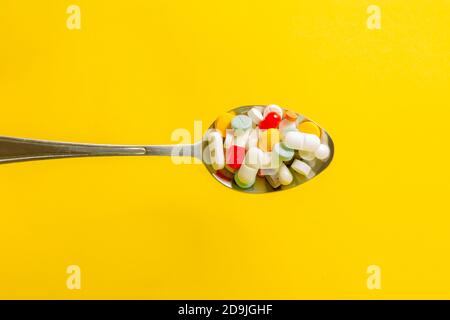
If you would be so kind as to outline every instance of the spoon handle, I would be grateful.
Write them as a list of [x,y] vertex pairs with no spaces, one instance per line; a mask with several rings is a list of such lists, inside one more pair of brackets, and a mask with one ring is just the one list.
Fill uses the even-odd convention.
[[164,155],[169,156],[176,152],[176,155],[194,156],[197,144],[191,145],[166,145],[144,146],[122,145],[96,144],[73,143],[52,141],[38,140],[9,137],[0,136],[0,164],[25,161],[62,158],[81,157],[108,156],[132,156],[155,155]]

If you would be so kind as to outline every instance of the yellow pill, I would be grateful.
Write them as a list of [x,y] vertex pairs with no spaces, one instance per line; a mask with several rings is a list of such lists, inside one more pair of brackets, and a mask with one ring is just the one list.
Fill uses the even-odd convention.
[[272,128],[270,129],[264,130],[260,130],[260,134],[258,142],[258,147],[262,150],[266,152],[271,152],[275,144],[279,143],[280,139],[279,129]]
[[321,130],[319,126],[318,126],[314,123],[310,121],[302,121],[298,126],[298,130],[304,133],[314,134],[315,135],[320,138],[321,136]]
[[222,137],[225,137],[226,135],[226,130],[231,128],[231,122],[232,120],[235,116],[234,112],[227,112],[218,117],[215,122],[215,129],[216,129],[221,133]]

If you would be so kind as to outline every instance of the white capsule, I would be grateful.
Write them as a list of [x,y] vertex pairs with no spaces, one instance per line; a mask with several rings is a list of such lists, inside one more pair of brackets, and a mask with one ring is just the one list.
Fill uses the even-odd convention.
[[248,150],[253,147],[257,147],[258,143],[258,130],[256,129],[252,129],[250,132],[247,142],[246,149]]
[[287,131],[284,137],[284,141],[286,146],[292,149],[298,150],[302,150],[303,149],[304,141],[304,135],[302,132],[296,131]]
[[252,186],[255,182],[258,171],[259,170],[246,165],[244,162],[239,169],[237,176],[238,181],[237,182],[240,187],[247,188]]
[[244,160],[245,164],[252,168],[259,169],[261,165],[261,160],[263,156],[263,151],[260,149],[256,147],[251,147],[247,152]]
[[320,138],[313,134],[306,133],[302,133],[304,134],[304,140],[303,147],[301,150],[305,151],[314,152],[317,150],[320,145]]
[[279,180],[282,185],[289,185],[293,180],[293,176],[288,167],[283,163],[280,166],[278,173]]
[[224,168],[225,164],[225,159],[223,146],[222,141],[222,136],[220,132],[215,130],[209,133],[208,137],[209,145],[208,143],[210,154],[210,159],[212,167],[216,170],[219,170]]
[[312,152],[307,151],[303,151],[299,150],[298,152],[300,157],[304,160],[309,161],[311,161],[315,159],[315,154]]
[[232,130],[227,130],[224,142],[224,147],[225,149],[229,149],[233,144],[234,140],[234,134]]
[[279,130],[281,139],[285,139],[284,138],[287,132],[292,131],[298,131],[296,122],[285,119],[281,121],[279,125]]
[[264,118],[263,115],[260,110],[254,107],[255,108],[250,109],[247,114],[252,120],[254,124],[258,125],[263,119]]
[[261,153],[260,164],[261,168],[266,168],[270,167],[271,159],[271,154],[269,152],[265,152],[263,151],[262,155]]
[[315,156],[320,160],[324,160],[328,158],[330,154],[330,150],[327,144],[321,144],[317,149],[315,152]]
[[253,108],[257,109],[260,113],[263,113],[265,108],[265,106],[254,106]]
[[277,171],[279,167],[282,162],[278,154],[274,152],[265,152],[263,151],[261,155],[261,161],[260,163],[261,169],[277,169]]
[[320,139],[316,136],[312,134],[304,133],[296,131],[290,131],[285,134],[284,141],[289,148],[304,151],[315,152],[320,145]]
[[245,148],[247,144],[248,139],[251,131],[251,128],[250,130],[240,131],[235,131],[234,142],[235,145]]
[[283,110],[280,106],[273,104],[266,106],[263,113],[263,115],[264,119],[267,115],[267,114],[271,112],[275,112],[279,114],[282,119],[283,115]]
[[307,177],[310,173],[311,171],[311,167],[307,164],[304,162],[297,159],[295,159],[291,166],[291,168],[300,174],[301,174]]

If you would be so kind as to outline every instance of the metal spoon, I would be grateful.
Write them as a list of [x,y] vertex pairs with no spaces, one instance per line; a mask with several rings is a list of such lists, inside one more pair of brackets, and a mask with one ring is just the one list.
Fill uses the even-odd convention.
[[[216,179],[224,185],[230,188],[248,193],[263,193],[288,189],[299,185],[307,181],[316,176],[321,172],[331,163],[334,152],[334,146],[331,138],[322,128],[322,143],[328,144],[331,152],[329,158],[325,161],[314,160],[307,163],[312,167],[313,175],[307,178],[294,173],[294,180],[290,185],[280,187],[275,189],[263,178],[258,178],[256,183],[250,189],[242,189],[235,184],[233,180],[226,179],[215,171],[209,163],[207,156],[208,141],[204,139],[193,144],[183,145],[145,145],[147,146],[129,145],[91,144],[63,142],[6,137],[0,136],[0,164],[36,160],[81,157],[114,156],[192,156],[201,159],[208,170]],[[238,114],[245,113],[254,106],[245,106],[230,110]],[[214,122],[209,128],[214,128]]]

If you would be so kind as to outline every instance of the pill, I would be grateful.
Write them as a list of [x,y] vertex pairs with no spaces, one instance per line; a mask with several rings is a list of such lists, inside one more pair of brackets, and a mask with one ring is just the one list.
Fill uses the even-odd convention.
[[255,182],[258,171],[258,169],[256,169],[246,165],[247,164],[242,164],[237,173],[235,176],[235,181],[238,186],[245,189],[251,187]]
[[239,169],[243,162],[245,155],[245,148],[240,146],[234,145],[231,146],[231,147],[227,149],[226,160],[226,165],[229,170],[233,172],[234,171],[238,169]]
[[305,133],[294,131],[290,131],[285,134],[284,140],[285,144],[290,148],[297,150],[309,151],[313,152],[319,147],[320,143],[320,139],[316,136],[312,134]]
[[272,128],[270,129],[264,130],[260,130],[259,132],[258,147],[262,150],[267,152],[268,151],[272,151],[274,145],[280,141],[279,130],[277,129]]
[[295,159],[291,166],[292,169],[300,174],[307,176],[309,175],[311,171],[311,167],[309,165],[302,161],[297,159]]
[[259,128],[262,129],[278,128],[279,125],[281,121],[281,117],[278,113],[274,112],[269,112],[259,124]]
[[235,174],[234,179],[235,183],[241,188],[243,189],[247,189],[251,187],[253,185],[249,184],[245,184],[239,180],[238,174]]
[[233,130],[227,129],[227,130],[224,142],[224,148],[227,149],[233,144],[234,139],[234,135]]
[[[309,179],[313,177],[319,160],[330,158],[331,151],[329,145],[321,140],[322,129],[312,121],[294,112],[283,109],[275,104],[267,106],[253,106],[249,108],[240,108],[238,113],[231,111],[218,117],[214,124],[215,130],[206,136],[208,145],[205,161],[211,159],[211,167],[215,170],[214,175],[225,184],[232,182],[236,186],[245,189],[251,188],[257,183],[267,180],[266,187],[275,189],[299,183],[299,174]],[[323,141],[328,141],[324,136]]]
[[289,185],[293,180],[293,176],[288,167],[283,163],[281,163],[278,173],[279,180],[282,185]]
[[307,151],[303,151],[299,150],[299,155],[303,160],[310,161],[314,160],[315,156],[316,155],[312,152]]
[[271,163],[272,157],[271,159],[272,155],[270,152],[262,152],[260,159],[260,167],[265,168],[269,168]]
[[275,144],[273,148],[273,152],[277,154],[281,161],[288,161],[292,159],[294,155],[294,150],[290,148],[287,147],[284,142],[280,142],[276,144]]
[[278,170],[282,161],[281,160],[278,155],[274,152],[262,152],[260,159],[260,168],[263,169],[274,169]]
[[250,132],[247,142],[246,149],[248,150],[253,147],[257,147],[258,143],[258,138],[259,132],[258,134],[258,129],[254,128],[256,129],[251,129]]
[[254,124],[258,125],[264,118],[263,115],[260,110],[254,107],[255,108],[250,109],[247,114],[252,120]]
[[246,165],[256,169],[259,169],[261,165],[261,160],[263,156],[263,151],[256,147],[251,147],[247,152],[245,156],[244,162]]
[[320,138],[313,134],[305,133],[304,134],[304,138],[303,151],[306,151],[315,152],[320,145]]
[[251,129],[243,131],[239,131],[239,130],[235,132],[234,143],[234,144],[244,148],[247,146],[247,142],[251,131]]
[[281,119],[283,116],[283,111],[281,107],[277,105],[273,104],[272,104],[270,105],[269,105],[264,108],[263,117],[265,118],[268,114],[272,112],[276,112],[280,117]]
[[283,139],[286,146],[292,149],[300,150],[303,148],[304,140],[304,134],[300,132],[290,131],[291,132],[287,132]]
[[212,167],[216,170],[218,170],[223,169],[225,165],[223,145],[222,144],[222,137],[220,132],[216,130],[214,130],[209,133],[208,137],[209,145],[208,143],[210,154],[210,159]]
[[236,116],[235,115],[233,112],[228,112],[221,115],[216,119],[215,124],[215,129],[216,129],[221,133],[222,137],[225,137],[226,133],[226,129],[229,129],[231,124],[232,119]]
[[288,166],[289,168],[290,166],[296,158],[295,159],[295,155],[291,160],[287,161],[284,161],[284,164]]
[[259,112],[263,113],[265,108],[265,106],[254,106],[253,108],[257,109]]
[[316,157],[320,160],[324,160],[328,158],[330,154],[330,148],[325,144],[321,144],[317,149],[315,152],[315,157]]
[[313,134],[320,138],[321,136],[321,131],[320,127],[313,122],[311,121],[302,121],[298,126],[299,131],[306,133]]
[[280,168],[269,168],[265,169],[261,169],[258,171],[258,175],[262,177],[265,176],[273,176],[277,174],[279,169]]
[[271,186],[271,187],[275,189],[279,187],[280,187],[281,183],[280,184],[280,180],[277,173],[273,175],[266,175],[265,177],[268,182]]
[[237,131],[237,134],[239,134],[251,128],[252,126],[252,121],[249,116],[243,115],[238,115],[234,117],[231,122],[231,127]]
[[287,110],[289,111],[286,111],[284,115],[284,119],[294,122],[297,120],[298,116],[295,112],[291,111]]
[[284,119],[280,122],[279,127],[280,135],[282,139],[283,139],[287,131],[297,131],[297,125],[296,121],[298,116],[297,115],[297,114],[291,111],[286,111],[284,117]]

